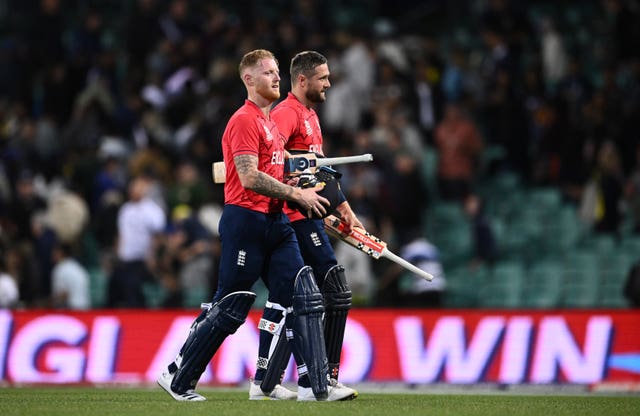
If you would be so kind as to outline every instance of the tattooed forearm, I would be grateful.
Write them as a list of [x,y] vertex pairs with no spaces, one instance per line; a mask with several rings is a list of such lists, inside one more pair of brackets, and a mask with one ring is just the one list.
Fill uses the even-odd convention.
[[252,188],[250,189],[257,193],[275,198],[290,200],[293,198],[293,188],[290,186],[278,181],[272,177],[262,172],[258,172],[257,180]]
[[275,198],[291,200],[294,192],[293,188],[258,170],[258,157],[251,155],[239,155],[234,158],[234,163],[242,184],[246,188],[263,195]]

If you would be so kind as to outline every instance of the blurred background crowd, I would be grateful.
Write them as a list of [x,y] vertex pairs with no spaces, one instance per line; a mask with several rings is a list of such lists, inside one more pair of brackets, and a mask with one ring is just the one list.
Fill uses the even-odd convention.
[[[335,245],[339,261],[345,265],[358,306],[471,307],[625,307],[638,304],[638,264],[640,250],[640,0],[533,1],[493,0],[408,1],[321,0],[227,1],[185,0],[0,0],[0,307],[194,307],[209,300],[216,286],[218,253],[217,224],[223,206],[223,187],[211,182],[211,163],[222,159],[220,137],[228,119],[246,97],[236,69],[242,54],[256,48],[270,49],[280,61],[283,98],[289,89],[288,64],[295,53],[313,48],[328,57],[332,86],[319,112],[328,156],[373,153],[375,162],[341,167],[343,190],[364,224],[395,251],[438,277],[429,285],[385,260],[375,261],[339,242]],[[125,297],[127,284],[139,287],[139,296]]]

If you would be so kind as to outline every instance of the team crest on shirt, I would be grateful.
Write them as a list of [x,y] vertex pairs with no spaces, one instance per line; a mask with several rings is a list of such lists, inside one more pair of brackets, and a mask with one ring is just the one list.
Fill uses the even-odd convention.
[[310,239],[311,238],[313,244],[317,247],[322,245],[322,243],[317,233],[316,232],[312,232],[310,235]]
[[245,266],[246,260],[246,251],[243,250],[239,250],[238,254],[237,263],[238,266]]
[[273,136],[270,131],[268,127],[264,124],[262,124],[264,130],[266,135],[266,139],[267,141],[271,141],[273,140]]
[[307,136],[311,136],[313,133],[313,131],[309,122],[307,121],[309,120],[304,120],[304,123],[306,131]]

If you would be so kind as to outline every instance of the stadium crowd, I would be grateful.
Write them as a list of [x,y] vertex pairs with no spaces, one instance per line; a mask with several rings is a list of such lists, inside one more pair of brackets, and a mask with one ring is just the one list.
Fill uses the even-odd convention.
[[[97,273],[107,280],[102,301],[91,306],[119,306],[117,287],[109,284],[122,269],[122,261],[143,261],[149,273],[143,281],[163,289],[143,301],[159,307],[192,306],[211,298],[216,280],[218,252],[217,223],[223,201],[222,186],[211,183],[211,163],[222,159],[220,139],[229,116],[246,97],[236,69],[242,54],[257,47],[272,50],[279,59],[284,97],[289,87],[288,64],[295,52],[314,49],[328,56],[332,86],[319,110],[327,156],[373,153],[375,162],[341,167],[342,186],[354,210],[369,229],[399,251],[417,238],[430,238],[424,219],[433,201],[444,200],[462,204],[483,180],[508,172],[517,175],[525,186],[556,186],[596,232],[617,235],[626,217],[640,234],[640,2],[636,0],[542,1],[477,0],[438,1],[280,0],[273,1],[139,0],[135,1],[9,0],[0,3],[0,294],[1,307],[71,306],[65,300],[78,285],[60,283],[60,251],[77,258],[74,279],[90,279]],[[339,259],[348,266],[353,292],[362,305],[386,304],[377,289],[381,280],[388,284],[388,262],[373,262],[356,252],[337,248]],[[117,239],[140,222],[117,221],[123,206],[143,201],[162,216],[144,229],[150,237],[125,254]],[[143,186],[132,190],[136,178]],[[481,195],[486,200],[501,195]]]

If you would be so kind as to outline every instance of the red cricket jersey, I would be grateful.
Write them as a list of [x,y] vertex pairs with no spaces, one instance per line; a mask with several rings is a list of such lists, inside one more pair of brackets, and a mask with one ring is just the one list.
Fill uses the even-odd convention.
[[[315,111],[304,106],[293,94],[289,92],[287,98],[277,105],[271,112],[271,118],[276,124],[286,143],[285,148],[289,150],[308,152],[312,152],[323,155],[322,147],[323,141],[322,134],[318,117]],[[289,217],[292,222],[306,217],[298,211],[291,209],[285,206],[284,211]]]
[[259,194],[243,187],[238,176],[233,159],[236,155],[250,154],[258,156],[258,169],[280,181],[284,178],[284,140],[277,127],[273,121],[266,118],[258,106],[249,100],[245,100],[245,104],[232,115],[225,129],[222,139],[223,155],[226,167],[226,180],[224,188],[225,198],[225,204],[232,204],[263,213],[273,213],[282,211],[284,201]]

